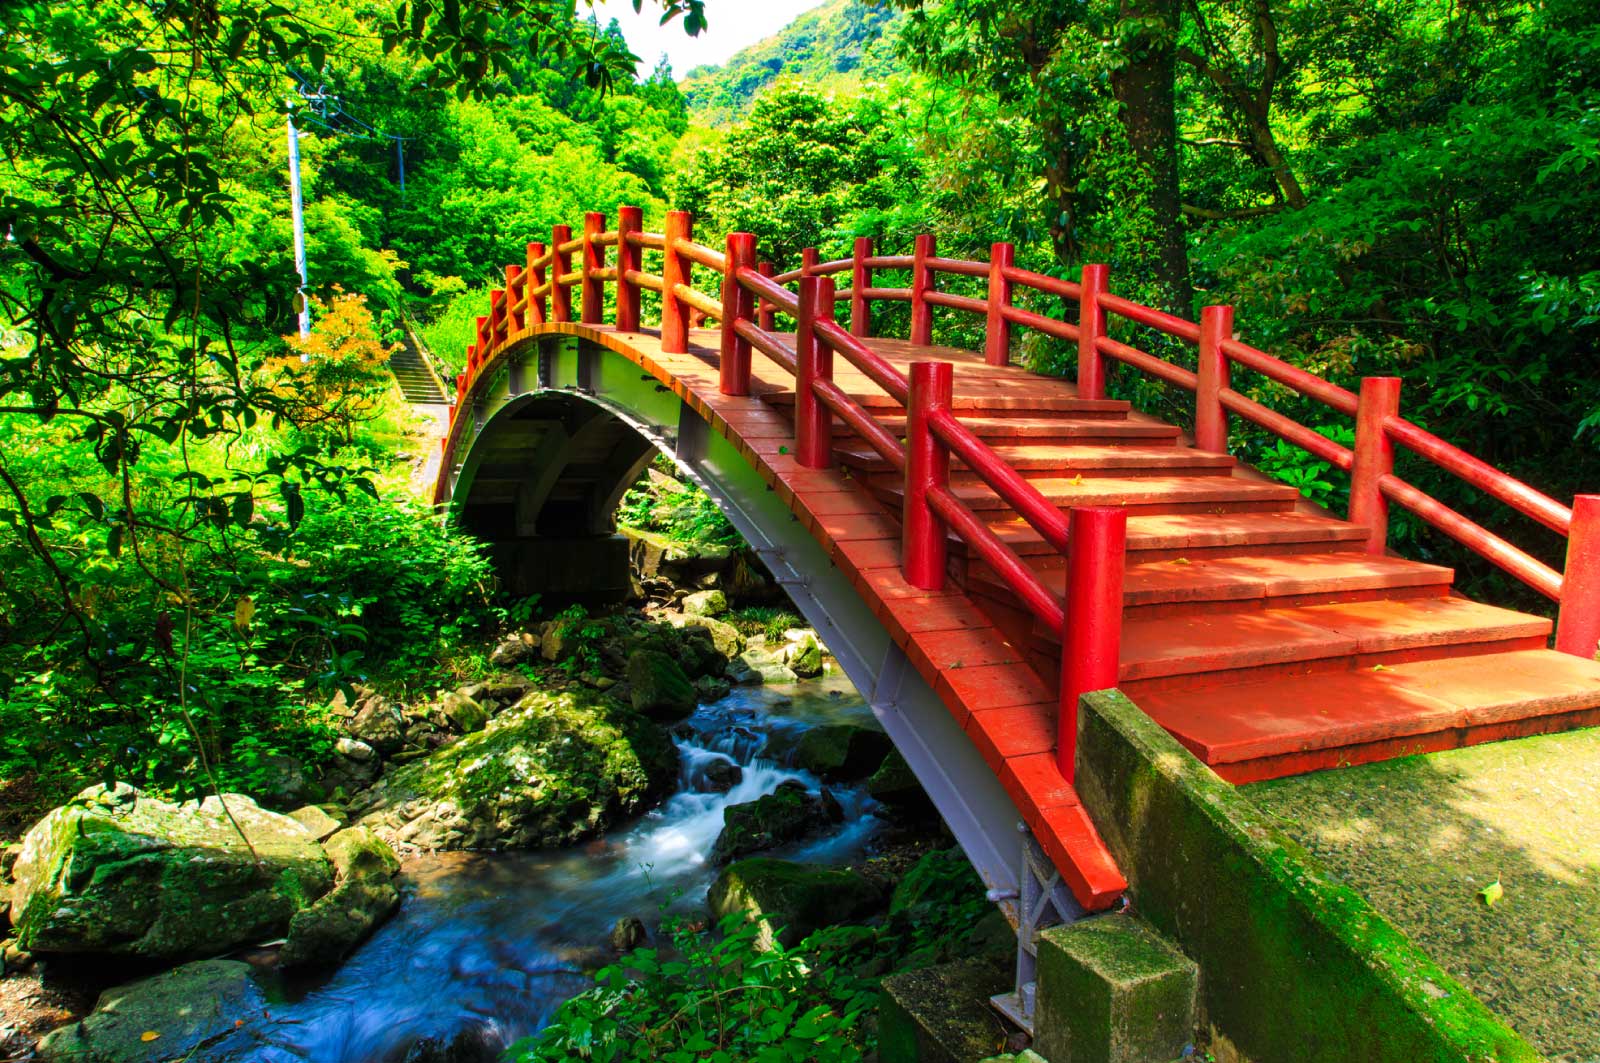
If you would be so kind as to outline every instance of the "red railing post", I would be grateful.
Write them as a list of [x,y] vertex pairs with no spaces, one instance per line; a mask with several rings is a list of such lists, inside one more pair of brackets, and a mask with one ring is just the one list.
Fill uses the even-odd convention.
[[511,331],[521,331],[525,326],[525,306],[519,310],[517,304],[519,293],[524,287],[522,282],[524,267],[515,265],[509,265],[504,268],[507,313]]
[[1194,437],[1196,449],[1219,454],[1228,454],[1228,421],[1221,399],[1221,391],[1229,386],[1229,363],[1222,344],[1232,336],[1234,311],[1231,306],[1210,305],[1202,308],[1199,344]]
[[802,248],[800,272],[802,277],[811,276],[820,261],[820,256],[817,248],[813,247]]
[[1010,322],[1005,318],[1003,310],[1011,305],[1012,284],[1004,275],[1005,270],[1013,267],[1015,251],[1012,243],[998,242],[992,245],[988,281],[986,331],[986,363],[995,366],[1008,365],[1010,357]]
[[[774,332],[776,311],[775,306],[768,300],[762,299],[758,301],[757,318],[758,327],[764,332]],[[757,264],[757,271],[762,277],[771,278],[777,273],[771,261],[762,260]]]
[[507,291],[503,289],[493,289],[490,293],[491,310],[489,320],[490,346],[497,345],[507,336],[507,315],[506,311],[507,297]]
[[640,289],[637,284],[627,279],[628,272],[641,270],[642,249],[629,243],[629,236],[642,231],[642,209],[634,206],[619,206],[617,264],[618,275],[616,309],[616,328],[622,332],[638,332],[640,325]]
[[816,398],[815,383],[832,379],[832,349],[818,341],[814,329],[818,320],[833,320],[835,281],[830,277],[803,277],[799,282],[796,334],[796,460],[801,466],[817,469],[828,468],[831,464],[832,413]]
[[1106,314],[1098,299],[1109,290],[1109,267],[1101,264],[1088,264],[1082,268],[1079,313],[1079,324],[1077,390],[1079,399],[1104,399],[1104,364],[1096,342],[1106,334]]
[[1078,705],[1083,694],[1116,686],[1119,676],[1123,604],[1127,510],[1122,507],[1076,507],[1069,512],[1067,564],[1062,643],[1061,696],[1057,741],[1057,767],[1069,782],[1074,776]]
[[572,318],[572,295],[571,288],[562,284],[561,279],[571,272],[571,254],[560,250],[561,246],[572,239],[570,226],[562,224],[552,227],[552,260],[550,269],[552,317],[555,322],[569,322]]
[[914,248],[911,287],[911,306],[910,343],[917,345],[926,346],[931,344],[932,306],[926,301],[926,294],[933,286],[933,275],[927,264],[927,260],[935,256],[935,237],[930,234],[921,234],[916,237]]
[[599,324],[603,322],[604,299],[602,282],[596,273],[604,267],[604,247],[597,242],[597,237],[604,231],[605,215],[600,212],[586,212],[584,222],[582,251],[581,307],[581,321],[586,324]]
[[854,242],[852,256],[851,303],[850,333],[858,337],[866,337],[871,335],[871,315],[870,304],[865,293],[872,283],[872,270],[864,263],[873,254],[873,240],[869,237],[857,237]]
[[690,306],[674,293],[676,285],[690,285],[692,263],[675,248],[678,243],[692,239],[692,215],[686,211],[668,211],[664,226],[663,281],[661,324],[661,350],[666,353],[685,353],[688,348]]
[[1368,554],[1383,554],[1386,548],[1388,524],[1388,502],[1381,489],[1381,479],[1393,472],[1394,446],[1385,424],[1387,419],[1398,414],[1401,379],[1394,377],[1368,377],[1362,379],[1358,402],[1348,518],[1353,523],[1366,526],[1368,530],[1365,549]]
[[1572,510],[1555,641],[1555,648],[1560,651],[1593,660],[1600,645],[1600,495],[1580,495],[1575,498]]
[[544,286],[546,275],[545,266],[535,264],[544,256],[544,245],[539,242],[531,242],[526,245],[527,265],[525,269],[529,324],[543,324],[546,320],[546,295],[534,295],[534,289]]
[[473,348],[473,359],[481,355],[486,357],[490,342],[490,316],[476,316],[476,342]]
[[902,566],[905,579],[914,586],[926,590],[942,590],[945,578],[947,546],[945,527],[928,503],[928,492],[949,486],[949,450],[934,434],[928,421],[937,411],[950,409],[953,387],[953,368],[950,363],[921,361],[911,363],[906,428],[906,479],[904,496]]
[[729,233],[726,239],[725,252],[725,269],[721,290],[722,311],[719,374],[719,389],[722,394],[741,396],[749,394],[751,369],[751,346],[748,340],[738,334],[736,328],[738,321],[754,319],[755,314],[754,295],[739,282],[738,270],[754,268],[756,260],[756,237],[749,233]]

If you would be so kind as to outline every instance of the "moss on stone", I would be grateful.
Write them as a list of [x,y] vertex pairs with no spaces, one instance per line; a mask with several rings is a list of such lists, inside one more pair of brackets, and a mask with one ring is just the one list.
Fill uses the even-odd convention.
[[1199,762],[1119,692],[1088,694],[1080,711],[1076,788],[1125,874],[1139,912],[1201,965],[1208,1017],[1253,1058],[1312,1061],[1533,1061],[1539,1056],[1471,994],[1376,913],[1360,894],[1333,878],[1269,816]]
[[794,760],[796,766],[830,781],[841,781],[862,779],[875,772],[892,748],[889,738],[881,731],[850,724],[831,724],[811,728],[802,735],[795,749]]
[[361,820],[392,842],[424,849],[529,848],[568,844],[601,831],[619,819],[638,812],[677,781],[677,751],[663,730],[612,700],[584,689],[555,694],[535,691],[492,720],[484,730],[467,736],[422,760],[398,768],[372,790]]
[[697,704],[696,692],[689,677],[672,657],[658,650],[640,649],[629,656],[627,663],[627,680],[630,686],[633,708],[652,719],[670,722],[683,719],[693,712]]
[[1007,1030],[989,1005],[989,997],[1011,989],[1011,980],[1006,964],[987,959],[969,959],[894,975],[884,980],[880,999],[878,1057],[881,1063],[962,1063],[992,1055],[1003,1048]]
[[729,864],[714,883],[707,897],[710,910],[719,919],[738,912],[764,923],[759,944],[768,948],[775,940],[791,946],[821,927],[849,922],[874,912],[884,900],[878,886],[857,872],[766,858],[753,858]]

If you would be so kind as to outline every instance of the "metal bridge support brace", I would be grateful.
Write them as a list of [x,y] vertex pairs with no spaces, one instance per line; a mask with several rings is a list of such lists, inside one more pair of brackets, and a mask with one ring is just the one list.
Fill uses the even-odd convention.
[[[1037,936],[1040,931],[1059,924],[1075,922],[1084,914],[1058,872],[1025,826],[1019,823],[1018,829],[1022,836],[1016,905],[1018,909],[1016,982],[1015,991],[991,998],[994,1006],[1014,1023],[1032,1035],[1034,1031],[1034,1017],[1037,961]],[[990,900],[1001,900],[994,891],[990,891]]]

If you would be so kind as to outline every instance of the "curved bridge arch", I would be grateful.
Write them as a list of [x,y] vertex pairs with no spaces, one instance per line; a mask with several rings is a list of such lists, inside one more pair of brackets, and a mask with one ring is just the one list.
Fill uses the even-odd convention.
[[[447,438],[435,499],[468,528],[479,532],[499,519],[474,515],[474,508],[506,506],[502,491],[483,492],[486,469],[530,411],[587,410],[582,426],[605,424],[623,429],[648,449],[611,485],[611,505],[656,451],[671,457],[684,477],[707,491],[769,569],[838,660],[923,785],[995,898],[1010,910],[1020,891],[1017,833],[1023,822],[1014,799],[891,631],[812,527],[847,535],[866,513],[796,515],[794,485],[767,463],[787,468],[781,416],[764,410],[736,411],[715,390],[716,368],[689,355],[663,355],[654,337],[553,322],[514,334],[481,373],[482,384],[462,407]],[[1077,904],[1058,887],[1054,900],[1063,918],[1079,914]],[[548,472],[528,467],[530,490],[544,491]],[[702,380],[685,373],[684,359],[698,364]],[[527,550],[539,549],[537,536],[527,539]],[[877,543],[884,541],[846,539],[838,542]],[[813,475],[795,466],[795,476]]]

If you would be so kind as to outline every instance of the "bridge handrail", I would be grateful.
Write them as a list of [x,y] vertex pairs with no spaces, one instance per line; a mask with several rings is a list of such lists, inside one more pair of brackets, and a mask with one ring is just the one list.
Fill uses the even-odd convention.
[[[1207,306],[1198,323],[1113,294],[1106,266],[1087,265],[1077,282],[1017,267],[1010,243],[995,243],[988,262],[938,256],[933,236],[919,235],[912,255],[875,254],[871,238],[856,238],[849,258],[822,261],[814,248],[804,250],[800,269],[780,273],[755,258],[754,237],[733,233],[725,253],[695,242],[686,212],[669,212],[663,232],[645,232],[638,208],[623,207],[615,230],[605,230],[604,215],[589,213],[579,238],[565,225],[554,226],[549,243],[529,242],[524,265],[507,267],[505,288],[494,290],[457,384],[458,407],[510,333],[533,323],[573,320],[572,287],[580,288],[582,321],[600,323],[605,283],[617,284],[616,321],[619,331],[638,331],[640,291],[662,292],[661,346],[668,354],[688,351],[688,328],[699,314],[722,323],[724,392],[748,394],[750,349],[759,350],[796,378],[796,455],[807,466],[824,467],[832,460],[832,421],[836,416],[906,478],[907,517],[902,562],[909,582],[928,589],[942,586],[946,531],[952,531],[997,573],[1038,618],[1095,663],[1089,670],[1066,657],[1064,698],[1073,684],[1116,682],[1114,640],[1120,627],[1120,598],[1102,578],[1107,565],[1121,566],[1121,513],[1073,509],[1066,517],[961,421],[938,391],[950,363],[914,362],[910,378],[867,346],[874,302],[910,302],[912,344],[930,346],[934,307],[985,317],[985,360],[993,366],[1009,363],[1014,326],[1077,343],[1079,398],[1105,398],[1104,361],[1111,358],[1194,394],[1196,448],[1227,453],[1229,415],[1238,416],[1351,475],[1350,520],[1368,528],[1367,551],[1380,554],[1387,546],[1387,504],[1396,503],[1561,605],[1556,648],[1590,656],[1600,638],[1600,496],[1585,495],[1569,508],[1398,415],[1398,379],[1366,378],[1359,395],[1234,338],[1231,307]],[[1568,539],[1566,572],[1557,571],[1394,474],[1393,458],[1398,446]],[[953,454],[1056,549],[1066,551],[1082,592],[1070,577],[1064,603],[938,475]],[[1348,447],[1240,393],[1228,380],[1236,364],[1355,420],[1355,447]],[[908,412],[905,443],[831,379],[831,355],[843,357]],[[1113,318],[1153,330],[1197,349],[1198,369],[1177,365],[1108,332]],[[1015,300],[1018,288],[1076,304],[1077,321],[1057,320]],[[987,280],[986,297],[939,290],[937,279],[945,275]],[[695,265],[721,275],[720,298],[694,286]],[[910,271],[905,288],[874,283],[875,271]],[[796,321],[794,348],[774,330],[779,313]],[[834,299],[850,302],[849,329],[834,320]],[[645,252],[661,254],[660,274],[644,270]],[[605,262],[606,247],[617,247],[615,263]],[[1089,558],[1091,548],[1117,554]]]

